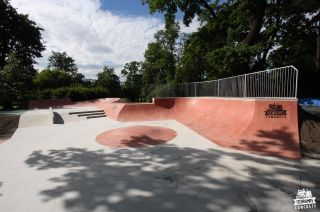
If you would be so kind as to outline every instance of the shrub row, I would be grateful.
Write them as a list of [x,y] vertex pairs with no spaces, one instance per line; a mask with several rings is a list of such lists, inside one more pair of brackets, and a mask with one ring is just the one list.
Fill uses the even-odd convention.
[[69,98],[73,101],[82,101],[108,97],[110,96],[110,94],[108,90],[104,88],[100,87],[91,87],[76,86],[72,87],[64,87],[53,89],[51,89],[35,90],[28,99],[54,99],[65,98]]

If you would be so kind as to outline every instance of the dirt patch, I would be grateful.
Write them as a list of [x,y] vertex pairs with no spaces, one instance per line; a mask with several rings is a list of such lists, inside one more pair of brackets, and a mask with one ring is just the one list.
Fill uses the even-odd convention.
[[299,124],[300,134],[301,148],[301,152],[303,156],[308,157],[320,159],[320,107],[310,106],[302,106],[304,107],[299,107]]
[[1,143],[11,138],[11,137],[14,133],[18,127],[19,121],[19,116],[15,115],[0,115],[0,143]]

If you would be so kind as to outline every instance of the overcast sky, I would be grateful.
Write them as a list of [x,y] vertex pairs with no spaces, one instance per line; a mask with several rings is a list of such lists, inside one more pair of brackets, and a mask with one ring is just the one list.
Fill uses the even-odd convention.
[[[43,58],[39,58],[37,68],[40,70],[47,66],[47,59],[52,51],[65,51],[69,55],[74,58],[79,68],[79,72],[83,73],[87,78],[95,78],[97,73],[102,69],[103,65],[107,65],[115,68],[119,76],[120,71],[125,63],[133,61],[142,61],[144,51],[156,32],[164,27],[163,18],[161,14],[150,15],[148,11],[147,5],[142,5],[141,0],[31,0],[11,0],[11,3],[20,13],[29,14],[30,19],[34,20],[38,25],[44,29],[43,36],[45,43],[46,49],[43,53]],[[192,32],[197,30],[199,23],[195,20],[188,28],[182,26],[181,32]]]

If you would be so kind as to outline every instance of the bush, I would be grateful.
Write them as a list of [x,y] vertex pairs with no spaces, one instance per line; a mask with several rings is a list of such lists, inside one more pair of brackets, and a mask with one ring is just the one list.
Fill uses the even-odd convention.
[[52,89],[52,93],[51,98],[55,99],[64,98],[68,97],[69,89],[68,87],[60,87],[62,88]]
[[33,99],[54,99],[65,98],[69,98],[73,101],[79,101],[90,100],[100,98],[105,98],[110,96],[109,91],[100,87],[88,87],[78,86],[75,86],[71,87],[63,87],[54,89],[50,89],[38,90],[34,91],[32,95],[29,96]]

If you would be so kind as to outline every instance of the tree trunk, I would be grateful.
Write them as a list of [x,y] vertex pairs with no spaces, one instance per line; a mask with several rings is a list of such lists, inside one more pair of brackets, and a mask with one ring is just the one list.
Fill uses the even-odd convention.
[[262,27],[263,23],[263,19],[265,15],[265,12],[267,4],[265,0],[258,0],[256,3],[253,13],[253,19],[251,23],[250,28],[248,33],[243,41],[243,43],[250,46],[254,44],[257,39]]
[[[266,0],[257,0],[253,9],[253,18],[249,28],[249,31],[246,36],[242,42],[244,44],[250,46],[254,45],[260,33],[263,24],[263,20],[265,15],[265,11],[267,6]],[[238,74],[245,74],[250,72],[250,68],[249,63],[245,63],[243,64],[239,64]]]

